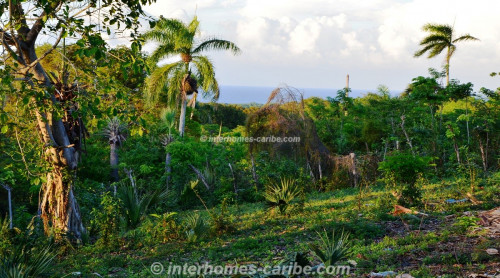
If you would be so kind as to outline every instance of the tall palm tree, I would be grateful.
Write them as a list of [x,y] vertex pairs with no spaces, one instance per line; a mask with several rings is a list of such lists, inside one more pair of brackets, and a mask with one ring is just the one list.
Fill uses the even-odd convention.
[[175,55],[181,55],[179,61],[161,66],[154,70],[147,83],[146,98],[149,102],[156,102],[161,93],[166,92],[168,105],[171,106],[181,103],[181,108],[179,124],[179,134],[183,137],[184,131],[187,101],[187,96],[193,94],[190,104],[194,107],[198,91],[198,84],[206,96],[211,96],[216,101],[219,96],[219,87],[215,75],[213,64],[208,58],[201,54],[207,50],[229,50],[236,54],[241,50],[233,43],[229,41],[216,38],[211,38],[199,41],[196,38],[199,33],[199,22],[196,15],[188,25],[176,19],[166,19],[162,17],[157,21],[155,27],[149,31],[142,35],[146,41],[152,41],[158,43],[158,45],[152,54],[150,58],[152,62],[156,63],[165,58],[171,57]]
[[429,24],[425,24],[422,29],[430,34],[419,43],[423,48],[417,51],[414,55],[415,57],[419,57],[429,51],[428,59],[434,57],[440,54],[443,50],[447,50],[445,61],[446,79],[446,84],[449,85],[449,74],[450,60],[456,50],[456,43],[463,41],[475,41],[480,40],[468,34],[463,35],[456,38],[454,36],[454,29],[451,25]]

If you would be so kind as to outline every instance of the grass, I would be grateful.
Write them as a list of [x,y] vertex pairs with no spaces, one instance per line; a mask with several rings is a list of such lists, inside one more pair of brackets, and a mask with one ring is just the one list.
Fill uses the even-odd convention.
[[[453,179],[425,185],[423,189],[425,206],[418,209],[427,213],[429,217],[404,216],[396,217],[389,214],[392,209],[390,195],[381,187],[374,187],[363,193],[359,210],[359,190],[354,188],[322,193],[315,192],[307,195],[304,204],[286,215],[274,214],[266,209],[266,203],[246,203],[227,207],[234,231],[217,236],[206,237],[194,242],[183,240],[173,240],[167,243],[139,244],[135,242],[124,242],[119,250],[109,253],[99,253],[91,246],[85,246],[61,258],[55,269],[58,277],[74,272],[81,272],[85,277],[94,273],[124,277],[141,277],[150,276],[149,265],[157,261],[166,265],[170,262],[179,263],[209,262],[213,264],[237,263],[262,265],[279,264],[295,252],[304,253],[315,266],[321,262],[310,251],[309,244],[318,243],[317,231],[343,231],[350,234],[352,249],[351,259],[357,262],[354,275],[358,277],[373,272],[390,270],[402,273],[410,273],[416,277],[432,277],[438,275],[463,276],[467,273],[484,273],[500,267],[500,259],[483,252],[488,248],[500,248],[498,242],[471,228],[476,226],[470,222],[475,218],[463,218],[463,212],[489,209],[500,205],[500,189],[495,182],[483,182],[474,196],[484,202],[476,206],[470,202],[448,204],[444,201],[449,198],[461,198],[464,194]],[[181,218],[194,212],[187,211],[179,213]],[[196,212],[208,219],[208,213],[204,211]]]

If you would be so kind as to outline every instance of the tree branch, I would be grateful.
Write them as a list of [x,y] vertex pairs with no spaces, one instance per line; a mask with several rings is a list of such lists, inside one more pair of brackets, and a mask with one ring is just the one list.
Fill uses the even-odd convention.
[[56,49],[58,45],[63,37],[65,32],[65,29],[63,28],[56,41],[52,46],[52,47],[39,57],[35,60],[25,67],[24,71],[27,72],[33,67],[35,66],[48,55],[55,49]]

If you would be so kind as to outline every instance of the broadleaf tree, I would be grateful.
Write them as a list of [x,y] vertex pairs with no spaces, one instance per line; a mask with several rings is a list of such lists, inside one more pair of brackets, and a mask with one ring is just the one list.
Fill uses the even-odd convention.
[[[9,94],[13,97],[22,99],[22,103],[32,110],[32,120],[39,135],[44,155],[39,160],[47,160],[46,178],[41,191],[39,203],[39,213],[43,221],[46,232],[53,232],[57,235],[69,234],[78,239],[85,231],[79,209],[72,186],[79,159],[82,141],[85,134],[82,113],[86,109],[78,102],[88,96],[77,80],[69,81],[67,72],[57,75],[48,72],[41,63],[51,53],[67,40],[74,42],[78,47],[75,53],[82,56],[93,57],[96,61],[105,56],[106,46],[101,30],[119,33],[127,30],[131,37],[131,52],[140,52],[141,45],[137,32],[139,26],[139,16],[144,15],[141,5],[150,4],[156,0],[87,0],[83,1],[61,0],[2,0],[0,4],[0,42],[5,53],[1,78],[3,84],[13,84],[14,90]],[[40,56],[36,51],[37,46],[48,41],[52,44]],[[92,105],[96,102],[84,102],[84,105]],[[136,62],[131,67],[137,67]],[[131,54],[130,61],[134,58]]]

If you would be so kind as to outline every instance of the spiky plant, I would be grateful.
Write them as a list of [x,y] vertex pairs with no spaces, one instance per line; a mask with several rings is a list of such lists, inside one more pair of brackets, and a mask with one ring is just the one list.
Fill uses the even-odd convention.
[[50,268],[55,257],[55,255],[51,250],[50,246],[40,250],[33,250],[24,245],[20,245],[12,248],[10,254],[0,257],[0,278],[11,278],[13,277],[18,278],[39,277],[44,276],[50,273]]
[[202,55],[203,52],[209,50],[229,50],[236,54],[241,50],[235,44],[229,41],[216,38],[211,38],[203,40],[199,40],[195,37],[199,34],[199,22],[196,15],[191,22],[187,24],[176,19],[168,19],[161,17],[156,23],[155,27],[143,35],[144,40],[159,43],[150,58],[152,63],[157,63],[163,59],[174,56],[181,56],[179,61],[161,66],[154,70],[147,82],[147,88],[145,92],[146,100],[151,103],[157,101],[160,94],[167,92],[167,102],[169,106],[173,106],[180,102],[181,104],[181,110],[179,124],[179,131],[181,137],[184,133],[185,117],[188,95],[194,94],[191,103],[194,108],[199,86],[206,96],[212,96],[215,101],[219,96],[219,87],[215,75],[213,64],[206,56]]
[[330,238],[328,234],[325,229],[323,233],[317,232],[319,239],[319,243],[317,244],[313,243],[308,245],[311,250],[323,263],[326,267],[335,265],[338,262],[347,258],[350,253],[350,243],[348,240],[349,234],[343,232],[338,236],[335,235],[335,231],[332,232],[332,236]]
[[427,52],[429,52],[428,58],[434,57],[440,54],[443,50],[447,50],[445,59],[446,81],[446,85],[449,85],[449,74],[450,60],[456,50],[456,43],[463,41],[477,41],[478,39],[474,37],[469,34],[462,35],[455,39],[453,26],[448,25],[444,24],[425,24],[422,29],[427,32],[429,32],[428,36],[421,40],[420,45],[424,47],[418,51],[413,55],[418,58]]
[[202,216],[198,213],[191,213],[186,216],[183,222],[186,234],[186,238],[188,242],[195,242],[198,240],[203,239],[206,235],[209,228],[206,222]]
[[269,207],[273,208],[277,208],[281,214],[285,214],[295,198],[299,196],[302,192],[293,179],[282,178],[280,184],[272,183],[267,186],[263,196],[266,200]]
[[146,216],[150,208],[166,199],[168,195],[167,191],[156,191],[139,194],[133,186],[129,184],[123,183],[118,190],[118,196],[121,201],[122,207],[124,211],[124,216],[127,227],[131,229],[137,227],[140,223]]
[[118,168],[119,161],[118,152],[119,147],[121,147],[123,143],[126,139],[126,133],[127,129],[126,125],[121,122],[117,117],[112,118],[108,120],[106,127],[103,129],[102,133],[107,139],[110,146],[110,156],[111,176],[115,182],[119,181]]

